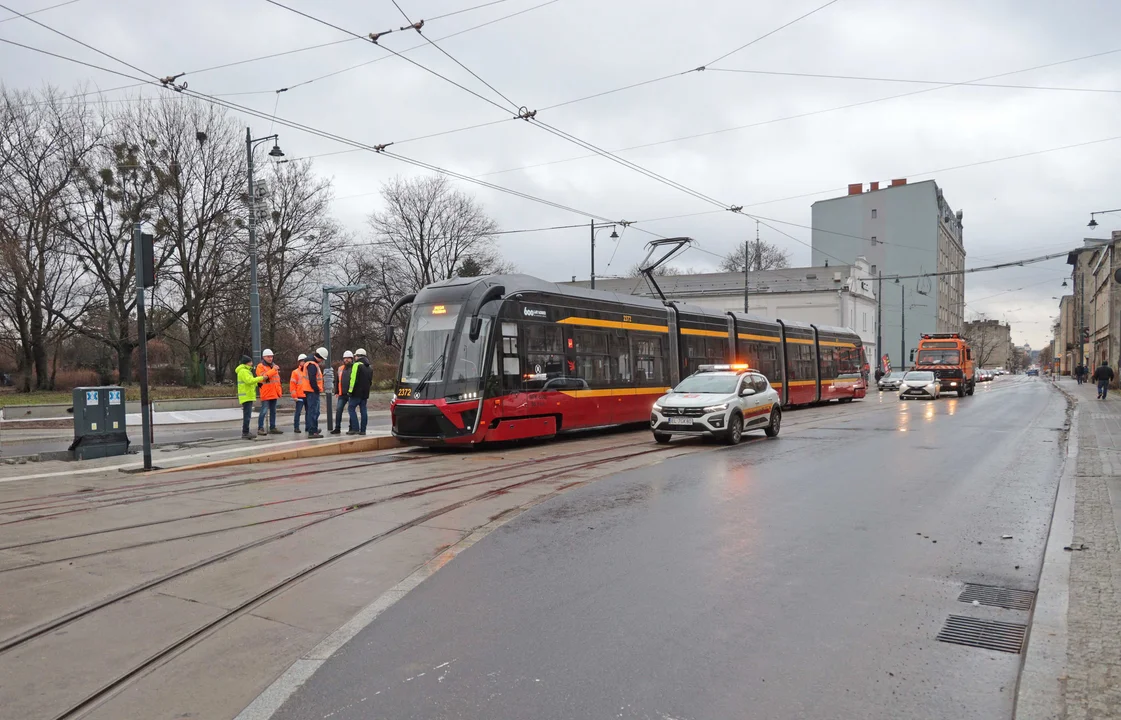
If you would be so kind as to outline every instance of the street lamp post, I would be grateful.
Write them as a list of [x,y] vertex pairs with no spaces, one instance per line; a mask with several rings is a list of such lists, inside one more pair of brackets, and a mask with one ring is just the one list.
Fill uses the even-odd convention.
[[1087,226],[1091,228],[1096,228],[1098,224],[1094,216],[1098,214],[1104,214],[1121,212],[1121,209],[1113,209],[1115,210],[1097,211],[1091,213],[1091,219]]
[[607,223],[597,224],[593,219],[590,223],[591,262],[590,269],[590,288],[595,290],[595,237],[597,231],[610,226],[612,229],[611,239],[618,239],[619,236],[615,230],[615,223]]
[[261,340],[260,309],[258,279],[258,261],[256,231],[256,204],[253,153],[254,146],[273,139],[274,145],[268,155],[272,157],[283,157],[283,153],[277,144],[278,134],[256,139],[251,138],[251,129],[246,127],[246,142],[248,177],[248,191],[250,255],[250,286],[251,336],[254,363],[261,363]]
[[[358,284],[343,286],[322,286],[322,315],[324,346],[327,350],[328,358],[324,359],[329,368],[331,364],[330,310],[330,295],[357,292],[368,288],[367,284]],[[325,389],[327,396],[326,408],[327,414],[327,423],[329,432],[334,430],[333,423],[334,414],[333,397],[338,394],[334,392],[334,385]]]

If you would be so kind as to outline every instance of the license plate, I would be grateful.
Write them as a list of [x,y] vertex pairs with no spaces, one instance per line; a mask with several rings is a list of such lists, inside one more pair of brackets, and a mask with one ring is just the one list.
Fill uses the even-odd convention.
[[685,417],[673,417],[669,419],[669,425],[692,425],[693,422],[691,418]]

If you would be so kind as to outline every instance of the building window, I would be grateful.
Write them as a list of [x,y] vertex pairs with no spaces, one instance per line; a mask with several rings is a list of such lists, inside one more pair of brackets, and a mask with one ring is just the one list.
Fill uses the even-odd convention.
[[874,209],[871,210],[871,215],[872,219],[876,219],[877,217],[877,209],[872,208]]

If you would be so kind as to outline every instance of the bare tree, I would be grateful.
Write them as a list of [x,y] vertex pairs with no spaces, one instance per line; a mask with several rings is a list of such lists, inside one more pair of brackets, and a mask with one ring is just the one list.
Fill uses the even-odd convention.
[[[790,253],[776,245],[766,241],[750,241],[750,264],[749,271],[756,271],[778,269],[789,267]],[[745,257],[748,253],[748,248],[741,244],[736,250],[722,260],[719,267],[726,272],[744,272]]]
[[60,230],[65,202],[64,193],[98,140],[88,106],[64,102],[52,88],[39,95],[0,88],[0,307],[18,341],[23,390],[50,387],[48,348],[61,327],[61,314],[78,300],[76,289],[81,281],[82,269],[65,251],[65,239]]
[[381,192],[386,208],[370,214],[368,222],[376,241],[389,257],[397,261],[411,291],[416,290],[435,281],[453,277],[462,260],[468,256],[494,251],[493,238],[498,226],[472,197],[454,188],[445,176],[419,178],[396,178],[384,184]]
[[[680,268],[670,265],[660,265],[652,271],[656,277],[674,276],[683,275],[699,274],[701,272],[691,267],[687,268]],[[639,277],[643,275],[641,268],[641,263],[637,263],[628,270],[628,277]]]
[[277,345],[278,331],[282,323],[286,323],[290,332],[296,329],[301,312],[307,310],[307,299],[314,300],[318,293],[316,280],[321,267],[331,253],[348,254],[348,249],[341,245],[342,232],[331,216],[332,188],[329,180],[314,175],[310,159],[274,165],[268,176],[270,210],[258,225],[259,252],[263,265],[261,271],[264,288],[262,299],[262,335],[264,343],[270,347]]
[[482,276],[512,274],[517,272],[517,268],[513,263],[502,260],[496,251],[480,250],[481,251],[464,256],[457,267],[455,274],[459,277],[478,277]]
[[[69,198],[63,228],[69,242],[68,250],[89,276],[89,281],[83,284],[84,304],[62,317],[70,329],[104,344],[115,354],[119,381],[126,384],[132,378],[132,355],[139,342],[134,324],[136,276],[133,227],[136,222],[152,222],[160,193],[165,190],[158,167],[160,148],[145,125],[147,113],[143,106],[128,106],[105,117],[105,123],[112,129],[80,166],[68,191]],[[165,313],[160,323],[154,315],[147,328],[148,339],[159,337],[179,316]],[[155,264],[158,276],[171,254],[167,243],[157,242]],[[102,368],[102,380],[108,383],[107,368]]]
[[168,265],[176,293],[170,304],[184,320],[188,383],[195,385],[205,382],[206,353],[219,309],[215,307],[223,292],[246,265],[247,248],[244,227],[238,216],[246,212],[246,168],[243,145],[236,124],[219,108],[175,96],[153,104],[153,133],[160,145],[160,160],[156,175],[165,190],[160,193],[156,231],[170,246],[172,258]]

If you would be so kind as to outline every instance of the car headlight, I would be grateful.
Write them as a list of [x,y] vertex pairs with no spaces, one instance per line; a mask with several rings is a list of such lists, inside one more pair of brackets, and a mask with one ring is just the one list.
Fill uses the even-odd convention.
[[656,403],[652,405],[652,410],[660,412],[664,409],[663,408],[662,406]]
[[703,412],[708,413],[714,412],[723,411],[727,409],[728,405],[726,402],[722,404],[709,406],[703,408]]

